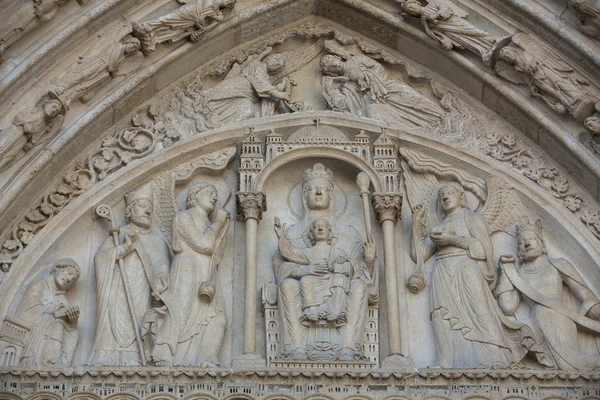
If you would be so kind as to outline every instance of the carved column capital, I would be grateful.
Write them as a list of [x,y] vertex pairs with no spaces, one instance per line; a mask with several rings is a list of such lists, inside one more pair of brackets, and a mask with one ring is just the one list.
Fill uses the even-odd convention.
[[395,223],[401,216],[402,196],[398,193],[387,193],[377,192],[372,194],[372,202],[376,217],[378,221],[382,222],[389,219]]
[[266,211],[266,195],[262,192],[237,192],[237,219],[241,221],[245,221],[249,219],[261,220],[263,211]]

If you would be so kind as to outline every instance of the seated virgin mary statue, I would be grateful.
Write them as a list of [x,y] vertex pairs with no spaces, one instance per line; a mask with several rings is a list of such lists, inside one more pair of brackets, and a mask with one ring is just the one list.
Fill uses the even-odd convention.
[[306,169],[303,175],[302,194],[305,213],[302,220],[286,229],[276,222],[275,230],[279,239],[279,248],[272,259],[278,287],[278,302],[281,316],[283,345],[282,358],[295,360],[352,361],[366,361],[362,348],[363,331],[365,327],[368,305],[378,302],[378,284],[375,251],[375,245],[364,241],[356,229],[342,223],[332,214],[334,189],[332,172],[318,162],[313,169]]

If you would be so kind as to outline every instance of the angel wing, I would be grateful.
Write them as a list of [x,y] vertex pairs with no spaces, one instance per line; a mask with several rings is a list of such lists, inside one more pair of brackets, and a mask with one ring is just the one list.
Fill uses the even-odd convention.
[[[440,222],[439,216],[437,210],[437,196],[439,185],[437,178],[431,174],[416,174],[411,170],[406,162],[402,159],[401,163],[404,174],[404,179],[407,197],[411,209],[418,205],[423,205],[426,210],[425,232],[429,231]],[[419,258],[416,251],[416,246],[414,242],[415,238],[411,242],[410,254],[413,261],[422,264],[422,262]]]
[[326,40],[324,43],[324,47],[326,51],[330,53],[338,56],[345,60],[349,59],[352,55],[350,52],[345,49],[343,45],[339,44],[336,40]]
[[324,47],[323,40],[319,39],[309,46],[305,46],[295,50],[281,53],[285,61],[285,68],[278,73],[272,76],[272,80],[274,84],[278,83],[286,76],[290,75],[306,65],[323,51]]
[[513,235],[511,227],[519,223],[528,218],[523,205],[512,187],[502,178],[498,176],[491,176],[486,182],[488,193],[487,201],[480,212],[484,216],[489,235],[495,232],[504,231]]
[[175,187],[175,178],[173,173],[169,171],[162,174],[152,181],[152,187],[155,199],[154,220],[160,230],[171,244],[172,241],[172,223],[177,211],[174,189]]
[[412,171],[404,160],[401,163],[404,174],[406,191],[409,204],[411,209],[418,205],[423,205],[426,209],[427,218],[425,227],[427,231],[439,223],[440,219],[437,210],[437,198],[439,187],[439,183],[436,177],[431,174],[416,174]]

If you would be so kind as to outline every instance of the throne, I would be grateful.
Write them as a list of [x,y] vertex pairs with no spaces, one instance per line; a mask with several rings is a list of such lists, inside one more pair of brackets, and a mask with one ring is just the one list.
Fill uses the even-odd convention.
[[282,356],[283,344],[281,330],[281,323],[280,312],[277,303],[277,286],[273,281],[262,285],[262,308],[265,319],[265,329],[266,357],[267,367],[294,368],[300,367],[313,369],[318,368],[333,368],[374,369],[378,367],[379,363],[379,342],[378,319],[378,305],[369,305],[367,312],[367,317],[362,340],[362,350],[366,359],[361,361],[313,360],[309,359],[305,360],[290,360]]

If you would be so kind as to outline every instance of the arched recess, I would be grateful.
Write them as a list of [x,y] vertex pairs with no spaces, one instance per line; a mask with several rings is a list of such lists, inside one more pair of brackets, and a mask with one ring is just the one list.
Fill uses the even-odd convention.
[[383,192],[382,185],[379,177],[371,165],[358,157],[342,150],[328,147],[310,146],[311,145],[293,150],[277,157],[264,168],[256,178],[255,191],[262,191],[265,183],[268,179],[276,170],[289,163],[304,158],[328,158],[342,160],[354,166],[361,171],[365,172],[369,177],[374,187],[375,192]]
[[105,400],[122,400],[120,399],[127,400],[141,400],[140,397],[134,394],[130,393],[117,393],[107,396]]
[[180,399],[176,396],[171,394],[165,393],[156,393],[145,397],[145,400],[177,400]]
[[[88,392],[78,392],[78,393],[70,395],[65,398],[65,400],[102,400],[102,398],[96,394]],[[138,398],[134,396],[129,398],[132,400],[138,400]],[[128,400],[129,399],[123,398],[124,400]]]
[[54,393],[50,392],[38,392],[36,393],[27,399],[34,400],[62,400],[64,399],[60,396]]
[[[352,24],[352,19],[337,15],[327,2],[317,1],[312,8],[307,5],[288,4],[284,1],[254,4],[245,12],[208,35],[202,47],[186,42],[174,50],[152,55],[144,66],[123,80],[115,83],[95,101],[83,107],[79,107],[80,113],[70,118],[58,136],[32,152],[33,156],[19,168],[10,171],[12,176],[0,192],[0,225],[10,227],[14,219],[26,212],[17,197],[35,198],[46,189],[51,177],[58,175],[65,167],[64,160],[70,160],[86,145],[91,143],[111,125],[118,122],[129,111],[151,97],[181,76],[198,67],[199,63],[213,60],[214,45],[225,43],[229,50],[241,44],[240,38],[234,35],[237,28],[243,27],[245,41],[256,39],[261,35],[279,35],[283,29],[292,29],[304,22],[320,21],[333,27],[345,26],[371,38],[371,42],[380,47],[387,46],[393,50],[399,50],[415,60],[429,66],[434,72],[453,80],[453,75],[460,71],[461,79],[455,80],[465,91],[515,125],[522,124],[522,130],[534,132],[541,147],[546,146],[552,140],[538,140],[541,131],[560,142],[568,155],[556,160],[574,171],[580,171],[573,176],[589,187],[593,195],[597,197],[597,159],[584,147],[572,140],[566,140],[561,122],[548,116],[546,110],[535,105],[522,93],[479,66],[475,66],[471,59],[461,53],[443,51],[423,33],[401,19],[373,5],[347,0],[341,0],[342,5],[355,13],[360,23]],[[263,17],[269,13],[274,13],[282,18],[271,17],[279,30],[268,24],[255,30],[251,19]],[[373,18],[380,22],[381,30],[374,32],[366,28],[373,26]],[[434,54],[441,62],[427,61],[428,54]],[[177,64],[176,74],[169,70]],[[515,115],[527,116],[517,121]],[[286,28],[280,27],[287,22],[292,24]],[[13,95],[17,96],[18,90],[12,90]],[[3,104],[14,104],[10,100]]]
[[[99,204],[119,202],[127,192],[152,179],[164,171],[224,149],[230,149],[240,143],[246,136],[246,126],[255,127],[255,135],[266,135],[271,128],[257,129],[258,125],[251,122],[228,129],[223,129],[201,136],[193,137],[150,156],[133,162],[127,167],[108,177],[77,198],[47,224],[42,234],[27,247],[15,265],[13,272],[3,284],[4,288],[0,305],[0,317],[4,318],[7,314],[15,296],[26,280],[31,270],[42,263],[51,262],[44,257],[50,249],[56,249],[55,243],[85,215],[90,215]],[[600,251],[595,244],[595,238],[558,203],[557,204],[549,193],[541,188],[531,185],[528,179],[505,168],[500,168],[497,163],[484,156],[478,155],[404,132],[391,130],[386,134],[401,147],[422,151],[453,163],[458,168],[467,168],[480,179],[493,175],[499,175],[515,188],[523,202],[546,223],[546,230],[562,240],[560,250],[577,253],[580,261],[577,265],[600,265]],[[288,124],[293,127],[300,126],[298,122],[304,118],[308,125],[313,117],[296,115],[291,117],[282,118],[277,122],[281,126]],[[342,130],[352,126],[353,118],[338,116],[338,124],[332,124]],[[585,274],[596,287],[600,281],[599,272],[591,269]],[[363,123],[360,127],[376,136],[381,130],[378,125]],[[99,235],[104,235],[104,227]]]
[[213,396],[208,394],[204,394],[198,393],[197,394],[193,393],[188,395],[187,395],[182,399],[185,400],[217,400],[217,398]]

